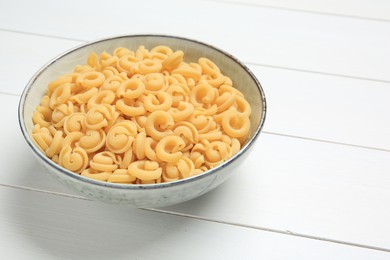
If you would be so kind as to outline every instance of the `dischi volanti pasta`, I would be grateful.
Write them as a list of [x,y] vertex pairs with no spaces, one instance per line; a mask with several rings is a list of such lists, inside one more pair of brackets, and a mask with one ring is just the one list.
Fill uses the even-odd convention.
[[63,167],[78,174],[98,180],[117,183],[146,184],[175,181],[202,173],[226,161],[239,151],[249,135],[251,108],[243,94],[233,86],[232,80],[221,72],[218,66],[212,61],[204,57],[200,58],[197,63],[184,61],[184,54],[182,50],[173,51],[169,46],[157,46],[149,50],[140,45],[135,51],[122,47],[115,49],[113,53],[90,54],[85,65],[77,65],[71,73],[61,76],[48,85],[47,93],[36,108],[32,118],[34,125],[32,136],[36,144],[49,158]]

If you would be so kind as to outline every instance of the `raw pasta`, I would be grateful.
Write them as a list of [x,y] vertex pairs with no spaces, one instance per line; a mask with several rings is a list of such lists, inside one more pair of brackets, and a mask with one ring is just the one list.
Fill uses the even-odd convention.
[[124,47],[118,47],[111,53],[91,53],[85,65],[77,65],[71,73],[62,76],[50,83],[46,94],[36,108],[32,118],[34,125],[32,136],[38,147],[52,160],[67,169],[88,178],[114,183],[149,184],[174,181],[200,174],[223,163],[239,151],[249,135],[251,108],[241,92],[234,87],[231,79],[223,74],[218,66],[208,58],[202,57],[195,63],[184,61],[184,52],[180,50],[174,51],[169,47],[160,45],[149,50],[141,45],[134,51]]

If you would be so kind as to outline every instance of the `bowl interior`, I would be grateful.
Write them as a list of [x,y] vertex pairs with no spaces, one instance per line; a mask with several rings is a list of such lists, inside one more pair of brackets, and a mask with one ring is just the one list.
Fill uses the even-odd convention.
[[[223,74],[228,76],[233,80],[233,85],[243,93],[250,104],[252,108],[250,136],[246,144],[241,150],[241,152],[251,145],[259,133],[264,122],[266,105],[263,91],[260,84],[247,67],[242,64],[230,55],[209,45],[195,41],[178,37],[155,35],[136,35],[132,36],[122,36],[113,38],[105,39],[77,47],[61,55],[50,62],[37,72],[28,84],[22,96],[19,108],[19,114],[22,131],[27,141],[34,151],[39,154],[42,159],[47,157],[40,150],[36,148],[31,138],[31,134],[33,127],[32,117],[35,109],[42,97],[46,93],[48,83],[54,80],[60,76],[72,72],[75,66],[85,64],[88,56],[92,52],[100,53],[104,51],[111,53],[118,47],[126,47],[133,50],[142,45],[149,49],[159,45],[166,45],[170,47],[174,50],[182,50],[184,53],[184,59],[188,62],[196,62],[201,57],[206,57],[210,59],[219,66]],[[47,158],[46,163],[53,165],[56,164]],[[63,171],[70,172],[63,168]],[[119,186],[122,184],[112,184]]]

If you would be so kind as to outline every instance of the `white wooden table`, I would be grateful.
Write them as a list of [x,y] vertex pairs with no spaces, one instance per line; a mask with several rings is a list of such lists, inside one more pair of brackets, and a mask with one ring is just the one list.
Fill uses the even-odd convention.
[[[0,0],[0,137],[0,259],[390,259],[390,2],[385,0],[289,1],[277,0],[173,1],[98,1]],[[29,78],[52,57],[86,41],[119,34],[137,34],[141,33],[170,34],[192,38],[209,43],[229,52],[246,63],[261,81],[267,97],[268,111],[265,127],[253,151],[238,173],[217,189],[197,199],[180,205],[158,209],[139,209],[107,205],[88,200],[61,186],[38,163],[23,139],[17,121],[17,108],[20,95]]]

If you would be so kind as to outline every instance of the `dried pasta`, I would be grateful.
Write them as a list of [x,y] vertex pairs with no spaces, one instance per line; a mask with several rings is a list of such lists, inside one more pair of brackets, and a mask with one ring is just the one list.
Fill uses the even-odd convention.
[[47,92],[33,113],[32,120],[34,124],[32,137],[38,147],[52,160],[67,169],[88,178],[112,183],[141,184],[149,184],[174,181],[200,174],[223,163],[239,151],[249,135],[251,108],[241,91],[233,87],[233,81],[224,74],[214,62],[204,56],[196,62],[185,62],[183,51],[161,45],[148,50],[143,45],[134,50],[123,47],[116,48],[112,54],[106,52],[90,54],[85,64],[77,65],[73,71],[56,79],[48,84]]

